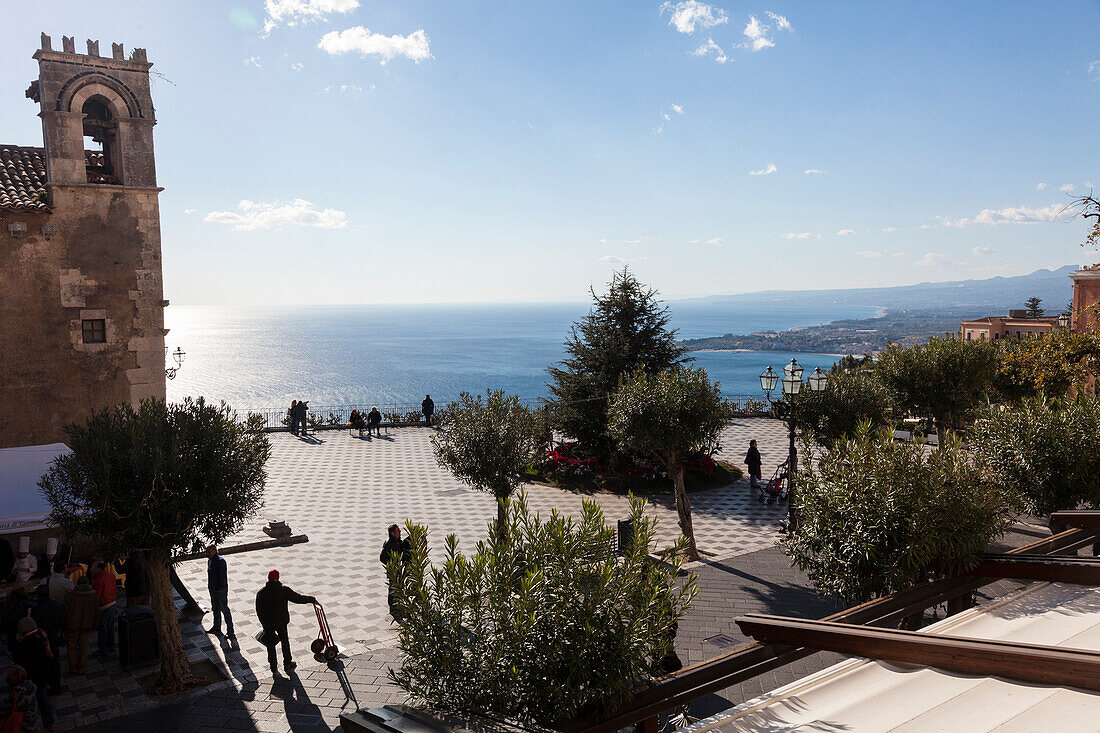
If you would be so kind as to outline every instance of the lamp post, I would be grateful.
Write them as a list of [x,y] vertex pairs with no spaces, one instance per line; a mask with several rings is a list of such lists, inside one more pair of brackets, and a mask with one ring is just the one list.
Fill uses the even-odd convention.
[[[797,471],[796,418],[794,399],[800,393],[803,386],[802,377],[803,369],[794,358],[784,368],[785,375],[782,381],[782,389],[785,403],[783,412],[788,424],[789,438],[788,472],[787,476],[788,484],[787,500],[788,504],[787,531],[793,534],[797,525],[797,516],[795,506],[795,483],[794,478]],[[818,366],[806,381],[811,391],[819,392],[825,389],[827,382],[827,374]]]
[[[165,368],[165,374],[168,380],[174,379],[184,360],[186,354],[179,346],[172,354],[173,359],[177,365],[175,367]],[[165,350],[167,356],[168,347],[166,345]]]

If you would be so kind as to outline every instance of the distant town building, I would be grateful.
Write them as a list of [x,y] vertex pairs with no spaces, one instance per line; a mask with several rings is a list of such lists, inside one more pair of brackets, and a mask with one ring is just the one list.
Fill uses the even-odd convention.
[[1096,329],[1100,316],[1097,312],[1100,302],[1100,264],[1094,264],[1073,272],[1070,277],[1073,282],[1072,318],[1074,330],[1080,333],[1090,329]]
[[986,340],[991,341],[1009,338],[1030,338],[1039,337],[1058,327],[1058,317],[1030,318],[1024,309],[1011,310],[1007,316],[989,316],[975,320],[962,322],[960,328],[960,337],[966,340]]
[[76,54],[73,37],[64,37],[62,51],[52,50],[50,38],[43,33],[38,52],[39,75],[25,95],[39,105],[43,131],[43,147],[0,145],[0,372],[0,448],[62,441],[64,425],[85,419],[92,411],[149,397],[165,398],[163,298],[159,209],[153,150],[154,110],[150,94],[149,63],[144,49],[136,49],[126,58],[121,44],[113,44],[110,57],[99,56],[98,41],[87,41],[87,54]]

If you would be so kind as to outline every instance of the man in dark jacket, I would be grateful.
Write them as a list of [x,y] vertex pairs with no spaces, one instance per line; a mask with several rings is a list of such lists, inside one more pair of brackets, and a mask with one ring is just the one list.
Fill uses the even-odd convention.
[[148,605],[149,597],[146,588],[143,566],[137,552],[131,551],[126,557],[120,569],[126,577],[124,586],[126,597],[126,606]]
[[[393,523],[388,529],[389,537],[380,554],[380,561],[384,566],[388,564],[389,560],[394,557],[399,557],[403,563],[408,563],[411,556],[411,545],[407,539],[402,539],[399,525]],[[391,615],[395,621],[400,621],[403,615],[399,609],[395,609],[395,594],[391,583],[388,592],[388,602]]]
[[256,595],[256,610],[258,619],[263,629],[263,642],[267,648],[268,660],[273,672],[277,672],[276,645],[281,642],[285,670],[289,673],[297,666],[292,660],[288,634],[289,614],[288,603],[309,604],[317,603],[313,596],[304,596],[281,584],[278,570],[271,570],[268,575],[268,582]]
[[64,626],[65,626],[69,673],[77,675],[85,674],[88,651],[88,638],[91,632],[97,628],[99,621],[99,602],[95,591],[90,584],[90,580],[86,575],[79,578],[74,589],[68,596],[64,605]]
[[758,488],[761,477],[761,466],[762,462],[761,455],[758,449],[756,440],[751,440],[748,451],[745,458],[745,462],[747,466],[750,478],[750,488]]
[[207,548],[208,566],[208,585],[213,615],[213,626],[206,632],[221,636],[221,621],[224,614],[226,625],[226,637],[235,638],[232,616],[228,602],[227,562],[219,554],[216,546],[211,545]]
[[422,402],[422,413],[424,416],[426,421],[426,425],[430,427],[432,424],[432,419],[434,412],[434,403],[430,396],[431,395],[426,395],[424,400]]
[[13,662],[26,670],[28,677],[35,684],[39,713],[44,727],[48,730],[56,730],[56,716],[47,689],[50,673],[50,656],[55,653],[51,649],[45,633],[37,627],[35,620],[29,616],[19,620],[16,645],[12,655]]
[[367,416],[368,438],[370,435],[373,429],[380,438],[380,425],[382,421],[382,415],[375,406],[370,411]]
[[45,634],[53,654],[50,659],[48,685],[50,695],[60,695],[61,682],[59,649],[61,645],[63,617],[63,608],[62,604],[51,598],[49,588],[45,583],[36,587],[35,605],[30,614],[40,628]]

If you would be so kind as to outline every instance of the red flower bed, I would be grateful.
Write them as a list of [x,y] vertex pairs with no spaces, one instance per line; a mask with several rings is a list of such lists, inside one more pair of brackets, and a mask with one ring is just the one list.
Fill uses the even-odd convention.
[[[563,443],[546,454],[542,468],[548,476],[569,477],[578,477],[591,476],[596,485],[608,488],[628,488],[644,482],[667,477],[664,467],[657,463],[631,463],[614,470],[596,459],[579,455],[576,443]],[[717,468],[717,464],[710,456],[700,452],[690,454],[685,464],[686,471],[704,476],[708,476]]]

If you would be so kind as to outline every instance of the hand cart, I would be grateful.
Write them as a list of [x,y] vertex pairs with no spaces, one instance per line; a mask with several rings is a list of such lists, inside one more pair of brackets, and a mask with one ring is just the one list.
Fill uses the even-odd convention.
[[320,603],[314,602],[313,606],[317,617],[319,628],[319,632],[318,637],[310,644],[311,651],[315,654],[323,654],[326,661],[331,662],[337,658],[339,651],[333,640],[324,610]]

